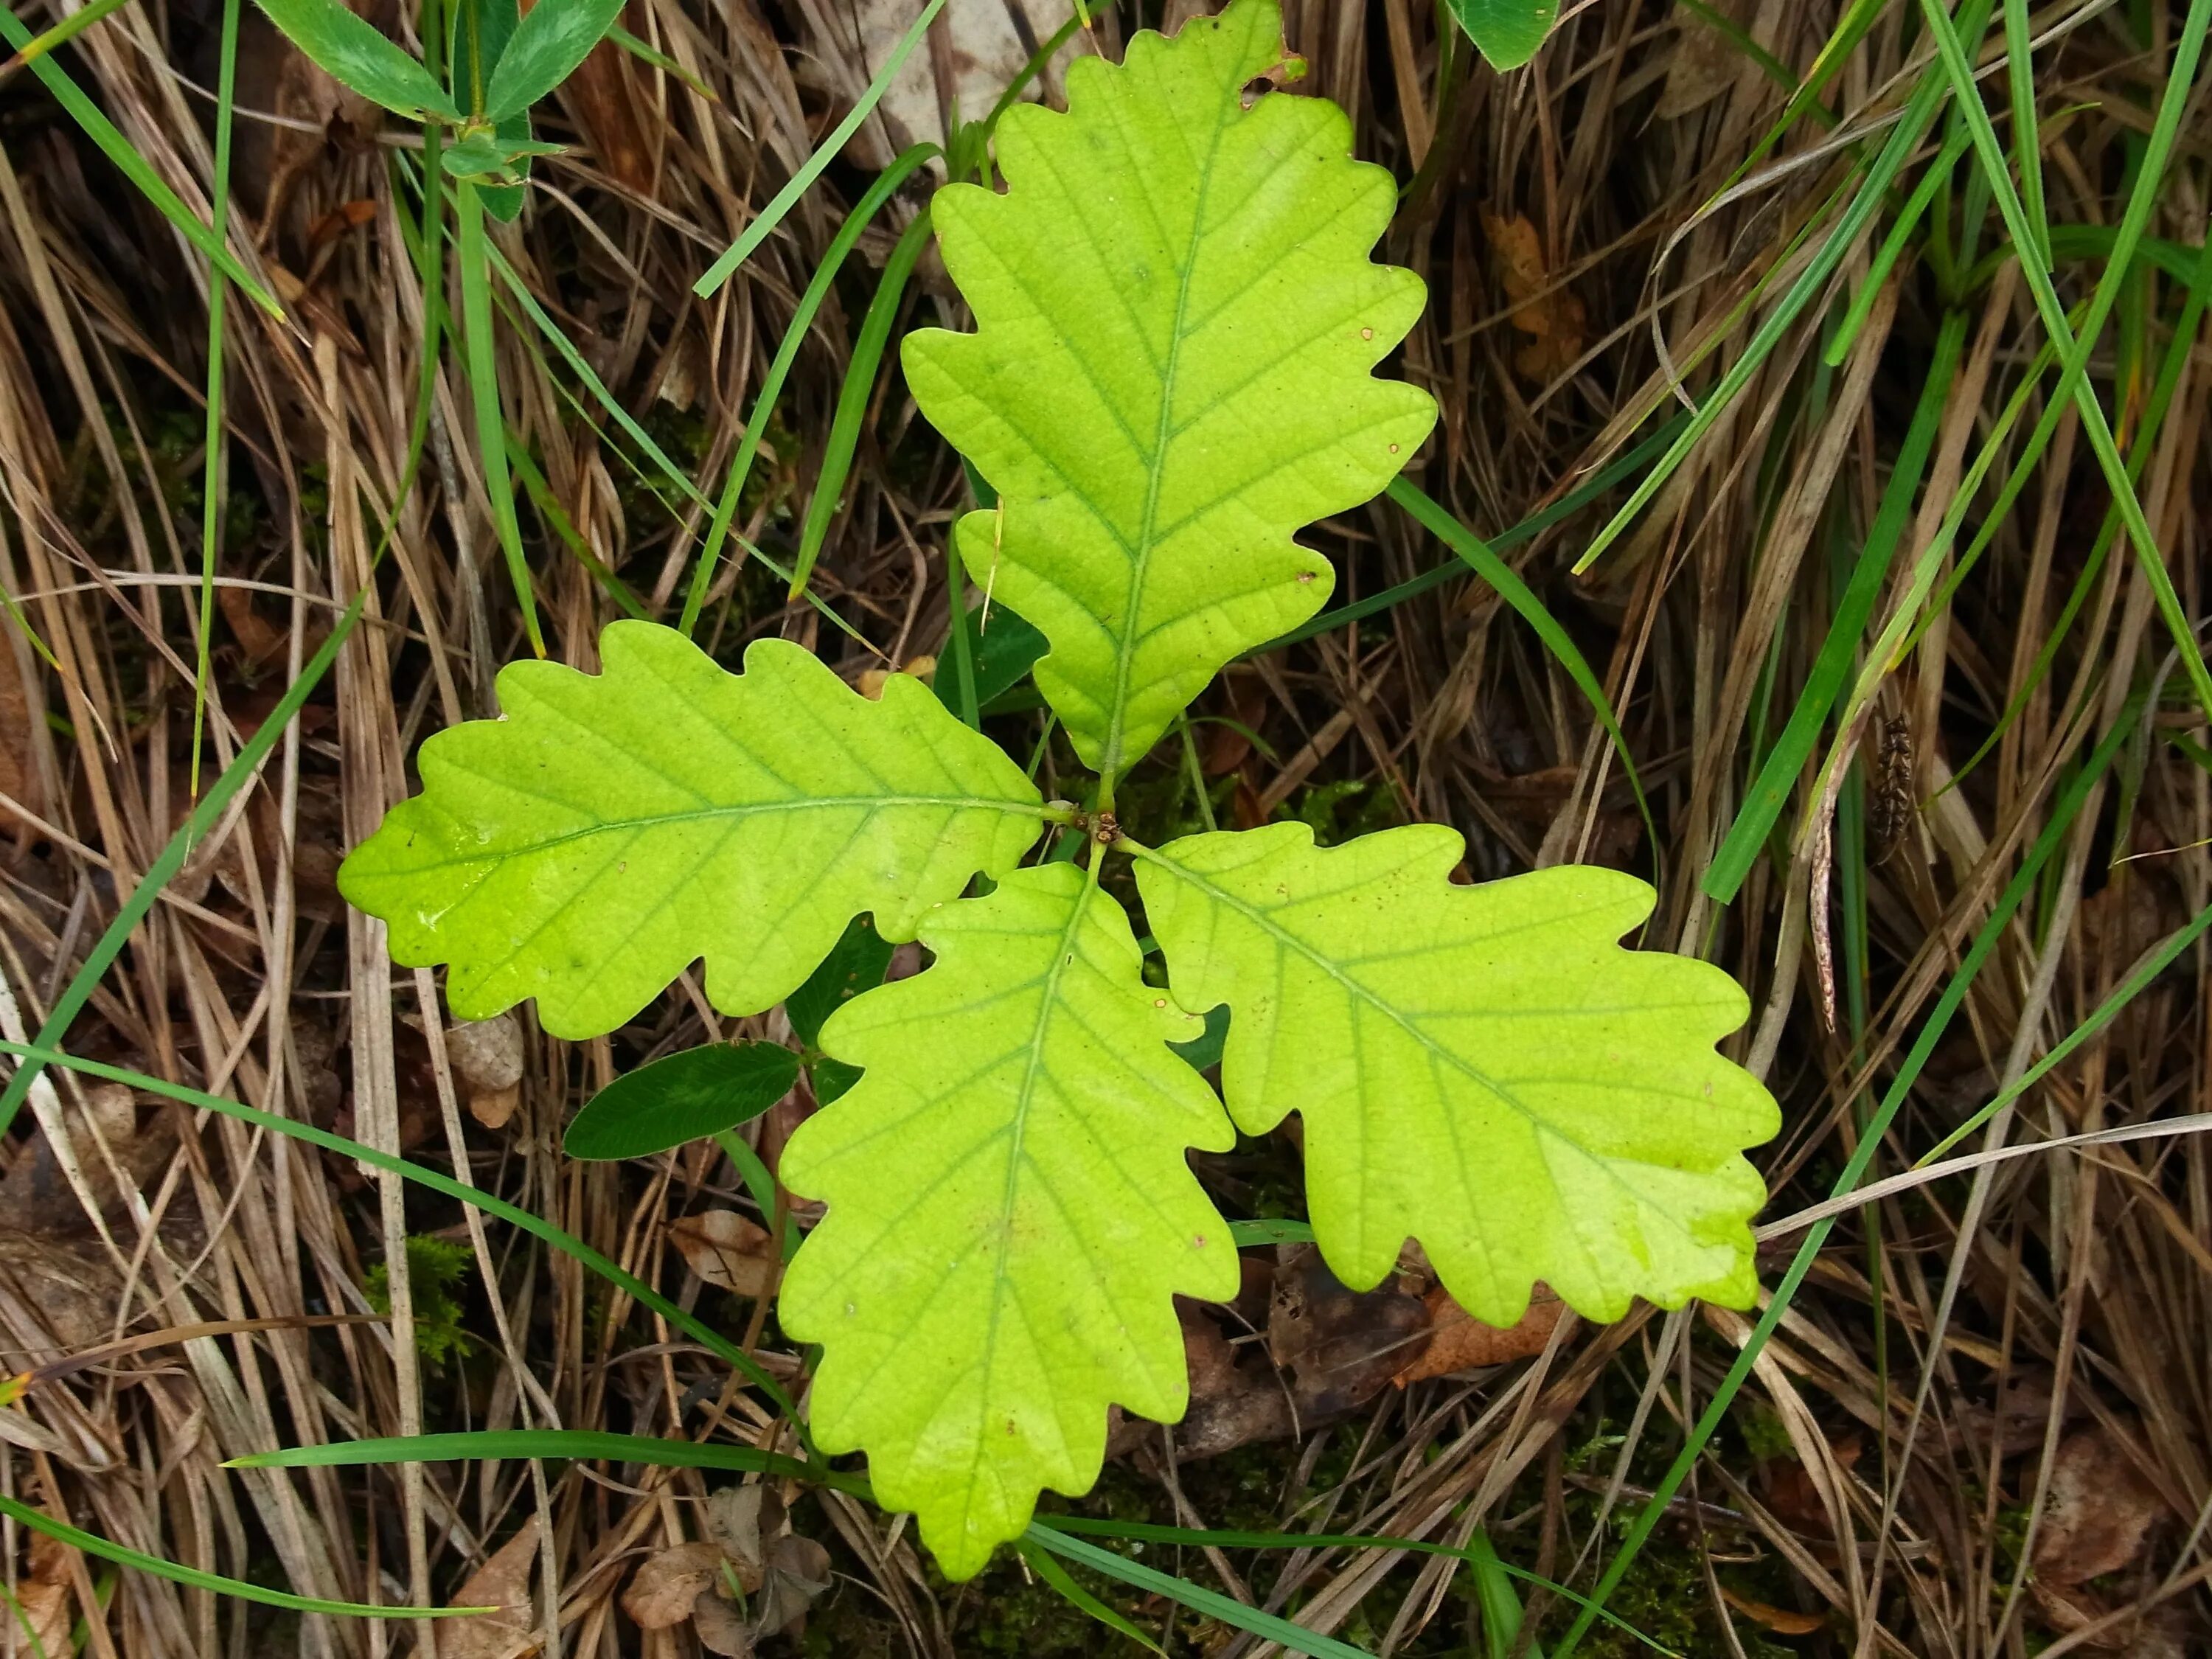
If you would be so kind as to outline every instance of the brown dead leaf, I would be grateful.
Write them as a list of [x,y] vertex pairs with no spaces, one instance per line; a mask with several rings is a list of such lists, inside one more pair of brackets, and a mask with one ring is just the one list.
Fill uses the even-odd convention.
[[775,1280],[776,1265],[773,1242],[765,1229],[733,1210],[711,1210],[678,1218],[670,1228],[670,1237],[692,1272],[705,1283],[744,1296],[757,1297],[768,1294]]
[[581,129],[602,169],[614,180],[641,198],[653,198],[660,160],[635,75],[627,52],[611,39],[601,40],[559,90],[560,100]]
[[789,1534],[777,1540],[769,1549],[765,1574],[756,1611],[756,1627],[761,1636],[790,1633],[801,1626],[813,1601],[828,1590],[831,1583],[831,1559],[825,1547],[814,1540]]
[[691,1611],[692,1629],[704,1651],[728,1659],[749,1659],[757,1649],[756,1623],[739,1611],[734,1602],[716,1594],[701,1595]]
[[1427,1345],[1431,1314],[1418,1294],[1419,1282],[1399,1274],[1372,1291],[1354,1292],[1336,1279],[1313,1246],[1295,1246],[1278,1267],[1269,1315],[1267,1341],[1272,1358],[1295,1376],[1300,1408],[1324,1417],[1352,1408],[1373,1397],[1401,1369],[1416,1361]]
[[33,1534],[28,1547],[28,1573],[17,1583],[13,1634],[21,1638],[17,1650],[60,1656],[70,1653],[70,1634],[75,1619],[71,1585],[75,1553],[68,1546],[43,1534]]
[[723,1558],[721,1548],[714,1542],[701,1540],[684,1543],[657,1553],[641,1564],[620,1601],[624,1613],[643,1631],[671,1628],[692,1615],[695,1605],[717,1577]]
[[707,1506],[707,1534],[736,1571],[742,1587],[749,1595],[760,1589],[771,1543],[788,1529],[784,1504],[769,1487],[755,1484],[724,1487],[710,1496]]
[[[0,647],[0,790],[32,811],[44,815],[46,804],[38,766],[30,700],[11,653]],[[27,840],[33,832],[19,820],[9,828],[19,841]]]
[[521,1029],[514,1014],[508,1012],[481,1022],[458,1021],[447,1029],[446,1038],[448,1059],[472,1116],[485,1127],[496,1130],[504,1127],[518,1108],[524,1060]]
[[459,1587],[449,1605],[459,1607],[489,1607],[499,1611],[441,1622],[437,1644],[438,1659],[519,1659],[538,1646],[530,1600],[530,1583],[538,1547],[538,1523],[534,1516]]
[[[1678,36],[1670,55],[1667,74],[1654,113],[1659,120],[1674,119],[1698,109],[1732,87],[1744,66],[1744,56],[1725,33],[1688,8],[1678,5],[1674,11]],[[1741,22],[1748,8],[1740,0],[1716,0],[1713,9],[1734,22]]]
[[2038,1578],[2056,1586],[2072,1586],[2124,1567],[2136,1559],[2151,1527],[2165,1505],[2121,1436],[2101,1425],[2069,1436],[2057,1449],[2050,1481],[2048,1504],[2036,1546],[2033,1565]]
[[1431,1322],[1428,1348],[1391,1379],[1399,1386],[1457,1371],[1498,1364],[1541,1352],[1565,1311],[1565,1305],[1540,1284],[1523,1318],[1511,1328],[1498,1328],[1472,1318],[1439,1284],[1424,1299]]
[[1722,1599],[1728,1606],[1767,1630],[1784,1635],[1803,1635],[1815,1632],[1826,1627],[1826,1617],[1784,1609],[1744,1596],[1723,1585],[1718,1589]]
[[1480,216],[1498,279],[1512,308],[1507,319],[1516,331],[1533,337],[1515,356],[1515,370],[1533,382],[1544,383],[1558,377],[1580,356],[1584,343],[1586,313],[1582,301],[1567,288],[1556,284],[1544,256],[1538,232],[1524,215],[1506,218],[1484,210]]

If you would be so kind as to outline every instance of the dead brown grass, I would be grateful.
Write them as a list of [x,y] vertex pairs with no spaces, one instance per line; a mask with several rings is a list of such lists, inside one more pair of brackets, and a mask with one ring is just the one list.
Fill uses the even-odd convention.
[[[1661,830],[1646,844],[1619,767],[1569,679],[1495,595],[1471,579],[1250,665],[1211,694],[1224,811],[1448,821],[1478,876],[1579,856],[1656,871],[1656,942],[1715,957],[1751,988],[1741,1053],[1784,1101],[1790,1128],[1767,1155],[1779,1216],[1819,1197],[1994,895],[2130,692],[2179,680],[2139,572],[2122,556],[1986,762],[1958,775],[2031,667],[2107,500],[2070,418],[1988,553],[1882,691],[1895,847],[1864,869],[1863,1028],[1824,1017],[1820,951],[1851,921],[1830,911],[1811,848],[1762,860],[1732,906],[1697,884],[1814,656],[1847,559],[1872,519],[1948,303],[1966,341],[1901,570],[2043,337],[2010,269],[1948,297],[1923,264],[1883,291],[1859,343],[1832,374],[1814,368],[1823,334],[1796,327],[1630,536],[1584,579],[1565,573],[1601,519],[1585,512],[1516,550],[1512,560],[1579,639],[1619,708]],[[393,969],[379,928],[337,901],[341,850],[405,792],[425,731],[491,709],[496,667],[523,647],[470,447],[465,384],[442,384],[425,474],[371,579],[405,450],[421,319],[378,126],[249,13],[239,91],[240,208],[290,324],[234,305],[228,528],[210,751],[218,764],[365,581],[375,593],[335,681],[173,885],[70,1036],[77,1050],[346,1132],[452,1168],[763,1339],[760,1310],[702,1284],[671,1230],[687,1214],[742,1206],[736,1177],[710,1146],[646,1166],[581,1165],[556,1152],[580,1101],[641,1058],[731,1032],[689,981],[621,1035],[580,1046],[518,1020],[519,1075],[457,1062],[431,975]],[[563,1259],[394,1181],[152,1097],[52,1074],[0,1181],[0,1353],[21,1369],[140,1338],[0,1412],[0,1484],[119,1542],[210,1571],[356,1600],[428,1604],[491,1560],[538,1613],[440,1634],[445,1659],[690,1651],[690,1626],[644,1634],[617,1604],[655,1551],[701,1535],[695,1474],[489,1466],[299,1474],[228,1470],[222,1460],[270,1446],[439,1427],[770,1427],[752,1396]],[[1852,1218],[1819,1263],[1620,1610],[1698,1653],[2143,1656],[2205,1651],[2212,1513],[2212,1182],[2195,1134],[2057,1150],[1918,1188]],[[1471,526],[1513,524],[1619,449],[1644,416],[1696,393],[1806,257],[1797,232],[1844,178],[1844,141],[1889,111],[1924,58],[1891,5],[1829,91],[1835,131],[1808,122],[1732,186],[1784,94],[1690,12],[1614,0],[1578,7],[1529,70],[1441,78],[1431,9],[1287,0],[1307,86],[1352,111],[1361,152],[1410,185],[1386,251],[1429,278],[1405,371],[1437,391],[1444,418],[1419,476]],[[32,1030],[187,806],[205,274],[24,75],[0,81],[0,579],[56,661],[0,625],[0,975],[7,1036]],[[626,21],[714,95],[608,50],[560,96],[533,208],[504,246],[596,371],[702,477],[714,478],[843,204],[903,137],[879,118],[741,278],[707,304],[692,281],[867,79],[879,12],[830,0],[634,0]],[[1237,1455],[1234,1480],[1153,1455],[1109,1477],[1156,1520],[1254,1519],[1461,1543],[1486,1527],[1509,1558],[1585,1586],[1747,1325],[1724,1310],[1562,1322],[1534,1358],[1379,1389],[1336,1428]],[[2003,935],[1872,1173],[1904,1167],[2075,1028],[2212,896],[2212,780],[2197,715],[2157,699],[2067,836],[2062,868]],[[945,614],[943,528],[963,496],[894,374],[879,391],[815,586],[884,658],[933,651]],[[801,1523],[834,1544],[811,1651],[1046,1652],[1105,1638],[1042,1615],[1012,1568],[961,1593],[939,1580],[897,1522],[833,1493]],[[2052,1],[2035,12],[2053,222],[2109,226],[2180,9]],[[27,1620],[114,1656],[374,1652],[419,1631],[295,1624],[0,1535]],[[502,373],[551,496],[605,563],[657,610],[684,580],[700,514],[669,508],[580,416],[572,381],[511,330]],[[1179,1571],[1382,1651],[1478,1651],[1455,1564],[1384,1548],[1184,1553]],[[2025,1096],[2013,1139],[2130,1125],[2212,1106],[2202,945]],[[148,0],[88,33],[68,58],[167,182],[204,209],[213,7]],[[849,283],[816,322],[742,528],[773,548],[811,489],[866,283]],[[2202,617],[2208,356],[2196,346],[2144,476],[2143,501],[2190,616]],[[854,675],[874,661],[753,571],[718,582],[708,633],[718,650],[763,631],[815,644]],[[893,106],[925,126],[954,88],[1004,75],[998,0],[952,7],[931,58],[937,79]],[[2145,289],[2094,365],[2124,444],[2176,306],[2171,281]],[[1381,506],[1325,528],[1354,599],[1443,556]],[[555,537],[535,536],[550,649],[589,667],[610,601]],[[462,1245],[466,1356],[434,1365],[404,1238]],[[1835,27],[1837,0],[1732,0],[1721,9],[1801,70]],[[2193,246],[2212,157],[2200,98],[2152,234]],[[1182,1651],[1261,1650],[1224,1628],[1114,1594]],[[1264,1149],[1219,1175],[1250,1195],[1282,1161]],[[394,1319],[368,1313],[370,1264],[390,1262]]]

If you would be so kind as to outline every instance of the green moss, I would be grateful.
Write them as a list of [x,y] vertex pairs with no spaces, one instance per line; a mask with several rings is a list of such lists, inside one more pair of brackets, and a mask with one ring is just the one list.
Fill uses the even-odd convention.
[[[465,1352],[471,1340],[463,1327],[461,1305],[455,1292],[473,1264],[470,1246],[430,1235],[410,1235],[405,1246],[418,1353],[431,1364],[440,1364]],[[363,1285],[364,1295],[375,1312],[388,1314],[392,1306],[388,1263],[379,1262],[368,1268]]]

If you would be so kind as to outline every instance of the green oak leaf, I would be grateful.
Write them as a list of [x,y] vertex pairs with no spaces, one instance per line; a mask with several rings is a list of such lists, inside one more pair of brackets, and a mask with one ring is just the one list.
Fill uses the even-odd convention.
[[602,1034],[625,1022],[702,955],[708,999],[732,1015],[765,1010],[804,982],[858,913],[871,912],[884,938],[904,940],[929,907],[959,895],[975,872],[1003,875],[1037,837],[1042,809],[1036,787],[1000,750],[952,717],[918,680],[892,675],[879,702],[864,699],[809,652],[781,640],[754,642],[741,675],[728,674],[678,632],[647,622],[617,621],[601,635],[602,674],[591,677],[550,662],[514,663],[498,676],[504,719],[466,723],[431,737],[420,751],[424,793],[399,805],[343,865],[338,884],[349,902],[389,923],[392,955],[407,966],[448,963],[447,1000],[459,1017],[480,1019],[534,996],[544,1029],[566,1039]]
[[956,535],[967,570],[1042,632],[1051,647],[1034,674],[1085,761],[1113,780],[1138,761],[1225,662],[1313,616],[1333,586],[1328,562],[1291,539],[1297,528],[1373,497],[1412,457],[1436,416],[1427,393],[1370,373],[1409,330],[1425,300],[1419,277],[1369,258],[1397,201],[1388,172],[1351,159],[1348,119],[1324,99],[1244,93],[1255,79],[1288,75],[1276,0],[1238,0],[1217,17],[1192,19],[1171,41],[1149,31],[1133,36],[1123,67],[1084,57],[1068,71],[1066,113],[1018,104],[1000,123],[995,154],[1007,191],[953,184],[932,206],[947,267],[976,317],[975,333],[921,330],[906,337],[902,364],[921,409],[1000,494],[999,507],[965,515]]
[[1187,1008],[1231,1007],[1222,1077],[1229,1111],[1247,1133],[1265,1133],[1292,1109],[1302,1112],[1310,1216],[1331,1269],[1356,1290],[1379,1283],[1413,1235],[1453,1296],[1476,1318],[1504,1327],[1519,1320],[1539,1278],[1582,1314],[1618,1319],[1635,1296],[1672,1308],[1694,1297],[1747,1307],[1756,1292],[1748,1218],[1765,1200],[1761,1179],[1740,1151],[1773,1136],[1779,1115],[1765,1088],[1712,1046],[1746,1018],[1746,996],[1721,969],[1691,958],[1622,949],[1616,941],[1650,914],[1652,890],[1630,875],[1594,866],[1563,866],[1471,887],[1451,883],[1462,838],[1444,826],[1398,828],[1322,851],[1305,824],[1283,823],[1247,832],[1197,835],[1139,854],[1138,881],[1176,1000]]
[[1216,1097],[1167,1043],[1197,1036],[1204,1025],[1140,981],[1141,957],[1124,913],[1074,865],[1054,862],[1009,874],[989,896],[945,905],[921,923],[920,937],[938,959],[924,973],[863,994],[830,1017],[823,1036],[829,1052],[866,1070],[847,1096],[802,1124],[785,1151],[780,1173],[790,1189],[830,1206],[787,1273],[779,1316],[787,1334],[824,1347],[809,1408],[815,1440],[829,1453],[866,1448],[876,1499],[917,1513],[923,1537],[951,1578],[972,1577],[996,1545],[1020,1535],[1043,1486],[1076,1496],[1088,1490],[1101,1471],[1109,1401],[1155,1420],[1176,1420],[1188,1403],[1184,1349],[1171,1297],[1230,1297],[1239,1282],[1231,1234],[1187,1165],[1186,1147],[1226,1151],[1235,1138]]

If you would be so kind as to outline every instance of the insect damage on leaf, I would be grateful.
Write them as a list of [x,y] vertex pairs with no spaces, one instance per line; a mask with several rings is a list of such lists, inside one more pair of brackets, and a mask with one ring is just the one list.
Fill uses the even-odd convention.
[[1139,33],[1120,68],[1086,57],[1069,70],[1067,113],[1018,106],[1000,123],[996,155],[1007,191],[950,185],[933,204],[947,267],[977,318],[974,334],[923,330],[907,337],[902,362],[921,409],[998,490],[1003,512],[969,514],[957,532],[968,571],[1042,631],[1051,646],[1035,676],[1085,762],[1113,779],[1141,757],[1224,662],[1313,616],[1333,586],[1328,561],[1291,539],[1297,528],[1373,497],[1411,459],[1436,416],[1428,393],[1371,373],[1411,328],[1425,298],[1419,277],[1370,258],[1397,199],[1387,172],[1350,159],[1351,125],[1322,99],[1243,93],[1285,64],[1275,0],[1238,0],[1217,17],[1193,19],[1173,40]]
[[390,924],[392,956],[409,966],[450,963],[447,996],[457,1015],[482,1019],[534,995],[547,1031],[575,1039],[614,1030],[702,956],[708,1000],[732,1015],[769,1008],[805,981],[857,914],[872,911],[884,938],[904,939],[929,906],[960,894],[975,872],[1003,875],[1038,835],[1043,807],[1036,788],[1004,752],[956,720],[919,682],[893,683],[878,702],[860,697],[811,653],[781,640],[754,642],[741,675],[730,675],[674,629],[623,620],[603,633],[599,677],[546,662],[512,664],[498,677],[503,720],[468,723],[431,737],[421,750],[424,793],[400,805],[343,866],[338,884],[349,902]]
[[1239,1270],[1228,1229],[1187,1165],[1186,1147],[1225,1151],[1235,1139],[1213,1092],[1168,1045],[1204,1028],[1140,979],[1141,957],[1121,908],[1073,864],[1053,863],[1015,872],[988,896],[944,906],[921,927],[934,966],[855,999],[830,1018],[822,1036],[829,1053],[866,1069],[847,1097],[804,1123],[787,1147],[781,1173],[792,1191],[830,1205],[787,1273],[780,1311],[786,1332],[824,1347],[810,1409],[814,1436],[825,1452],[866,1449],[875,1495],[888,1506],[917,1511],[923,1536],[950,1577],[966,1578],[1026,1527],[1041,1487],[1082,1494],[1101,1469],[1109,1402],[1164,1422],[1181,1418],[1188,1397],[1174,1294],[1221,1300],[1236,1293]]
[[1779,1115],[1765,1089],[1712,1048],[1748,1012],[1744,994],[1721,969],[1687,957],[1621,949],[1616,941],[1650,914],[1652,890],[1635,878],[1602,868],[1568,866],[1467,888],[1449,882],[1463,840],[1442,825],[1391,830],[1323,851],[1304,823],[1188,837],[1141,857],[1138,881],[1179,1003],[1231,1008],[1222,1083],[1231,1114],[1248,1133],[1266,1133],[1293,1109],[1303,1114],[1310,1215],[1330,1267],[1356,1289],[1379,1283],[1409,1235],[1419,1239],[1450,1295],[1486,1324],[1513,1326],[1540,1279],[1579,1313],[1612,1321],[1638,1296],[1672,1308],[1694,1296],[1746,1307],[1755,1291],[1748,1218],[1764,1200],[1763,1183],[1740,1150],[1771,1138]]

